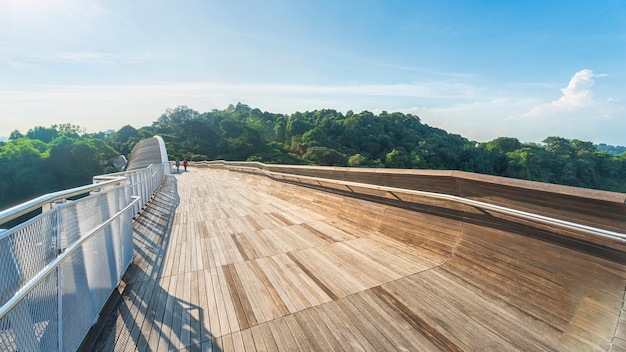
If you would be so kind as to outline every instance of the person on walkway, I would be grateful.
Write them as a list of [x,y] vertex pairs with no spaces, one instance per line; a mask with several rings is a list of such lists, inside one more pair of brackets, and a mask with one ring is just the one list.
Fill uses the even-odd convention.
[[188,163],[187,159],[185,158],[183,162],[184,169],[185,173],[187,171],[187,167]]
[[180,160],[177,158],[175,163],[177,171],[178,174],[180,172],[179,167],[180,169]]

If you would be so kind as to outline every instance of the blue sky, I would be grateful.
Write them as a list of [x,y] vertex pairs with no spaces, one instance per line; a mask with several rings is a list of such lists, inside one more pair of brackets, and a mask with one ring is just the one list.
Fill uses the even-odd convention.
[[419,115],[423,122],[480,142],[503,136],[516,137],[525,142],[539,142],[551,135],[626,146],[626,1],[521,1],[317,0],[313,1],[263,0],[132,1],[110,0],[0,0],[0,137],[18,128],[24,134],[29,128],[67,122],[83,126],[89,132],[120,128],[128,123],[137,128],[152,124],[165,109],[185,104],[201,113],[241,102],[266,111],[282,113],[328,108],[343,111],[399,111]]

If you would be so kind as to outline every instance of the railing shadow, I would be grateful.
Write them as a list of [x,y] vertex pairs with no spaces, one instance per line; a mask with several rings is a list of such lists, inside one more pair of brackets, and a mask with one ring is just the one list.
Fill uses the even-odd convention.
[[620,250],[580,239],[574,238],[564,234],[562,230],[554,229],[528,222],[521,221],[515,218],[504,216],[478,208],[475,213],[464,211],[457,207],[449,207],[411,202],[407,202],[399,198],[394,199],[361,193],[337,189],[286,180],[278,180],[276,181],[322,191],[356,199],[364,200],[421,213],[437,218],[456,220],[481,227],[495,229],[514,233],[550,243],[556,244],[583,253],[599,256],[620,264],[626,264],[626,254]]
[[[101,320],[80,350],[87,351],[135,350],[140,351],[169,351],[183,349],[202,350],[202,343],[215,338],[207,328],[208,322],[203,321],[204,308],[176,296],[172,289],[182,282],[174,276],[164,277],[165,260],[170,241],[175,212],[180,202],[177,189],[177,182],[175,176],[167,176],[164,184],[143,214],[136,220],[133,229],[134,252],[133,261],[124,276],[122,285],[125,285],[121,294],[117,289],[102,313]],[[178,292],[183,292],[182,287],[177,287]],[[211,346],[214,352],[216,346]]]

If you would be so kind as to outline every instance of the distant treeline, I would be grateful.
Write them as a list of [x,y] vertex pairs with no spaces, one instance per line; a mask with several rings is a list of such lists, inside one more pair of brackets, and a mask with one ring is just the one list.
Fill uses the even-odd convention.
[[622,146],[617,146],[607,145],[603,143],[601,143],[595,146],[600,152],[607,152],[608,154],[615,155],[620,155],[626,152],[626,147]]
[[550,136],[541,144],[520,142],[517,138],[501,137],[485,143],[479,143],[422,123],[417,116],[398,112],[374,114],[368,111],[343,113],[328,109],[294,113],[289,115],[264,112],[240,103],[222,110],[200,113],[185,106],[168,109],[151,125],[137,129],[127,125],[111,135],[97,134],[78,136],[78,126],[66,125],[34,128],[23,136],[16,130],[6,144],[0,143],[0,207],[54,190],[89,183],[91,176],[113,170],[112,161],[117,154],[127,155],[139,140],[156,135],[162,136],[166,143],[170,159],[259,161],[267,163],[281,163],[338,166],[437,169],[458,170],[588,188],[626,192],[626,152],[616,153],[621,148]]
[[[210,160],[214,159],[260,161],[267,163],[294,163],[337,166],[437,169],[451,169],[573,186],[622,192],[626,192],[626,153],[616,155],[600,149],[590,142],[552,136],[545,139],[542,144],[520,142],[517,138],[501,137],[485,143],[479,143],[422,123],[417,116],[398,112],[374,114],[368,111],[343,113],[332,110],[319,110],[288,115],[265,112],[240,103],[223,110],[215,110],[201,114],[185,106],[166,110],[152,126],[136,130],[129,126],[117,132],[128,135],[120,140],[137,140],[141,135],[156,134],[162,135],[172,158],[188,158],[192,160]],[[110,144],[120,151],[122,146]]]
[[106,144],[104,134],[86,135],[79,135],[80,127],[67,124],[50,126],[49,128],[35,127],[23,135],[18,131],[14,131],[11,135],[8,142],[0,142],[0,210],[43,194],[92,183],[92,177],[96,175],[116,171],[112,164],[113,158],[120,154]]

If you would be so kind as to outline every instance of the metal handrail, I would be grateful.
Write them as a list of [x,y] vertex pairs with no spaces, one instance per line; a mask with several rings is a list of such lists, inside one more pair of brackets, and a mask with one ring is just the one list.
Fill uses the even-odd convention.
[[17,218],[30,212],[43,207],[47,204],[53,203],[57,201],[62,201],[72,197],[84,194],[90,192],[98,191],[104,187],[110,185],[116,185],[126,181],[126,177],[115,177],[106,181],[74,188],[46,194],[2,211],[0,211],[0,225]]
[[488,210],[547,225],[554,226],[564,229],[571,230],[588,235],[600,237],[620,242],[621,243],[626,243],[626,234],[572,222],[519,210],[461,197],[447,194],[406,189],[340,180],[284,173],[265,170],[247,166],[230,166],[224,163],[225,167],[231,169],[250,169],[259,170],[263,173],[271,177],[280,178],[293,178],[340,185],[348,187],[351,186],[395,193],[402,193],[430,198],[450,201],[474,207]]
[[94,176],[93,179],[95,181],[104,180],[108,180],[121,177],[126,177],[130,175],[143,172],[147,169],[150,169],[156,166],[158,164],[151,164],[145,168],[133,170],[116,172],[117,173],[111,173],[102,175]]
[[143,172],[147,169],[153,168],[155,164],[151,164],[147,168],[129,171],[125,171],[109,174],[94,176],[93,180],[95,183],[66,190],[46,194],[2,211],[0,211],[0,225],[8,222],[37,209],[43,208],[47,205],[59,201],[64,201],[72,197],[92,192],[96,192],[109,185],[117,185],[126,181],[130,175]]
[[46,266],[18,291],[15,294],[12,298],[7,301],[4,305],[0,306],[0,319],[1,319],[18,304],[25,298],[27,294],[37,287],[37,285],[47,278],[58,266],[62,264],[65,259],[82,246],[82,244],[88,240],[108,225],[134,206],[140,199],[140,197],[132,196],[133,201],[104,222],[82,236]]

